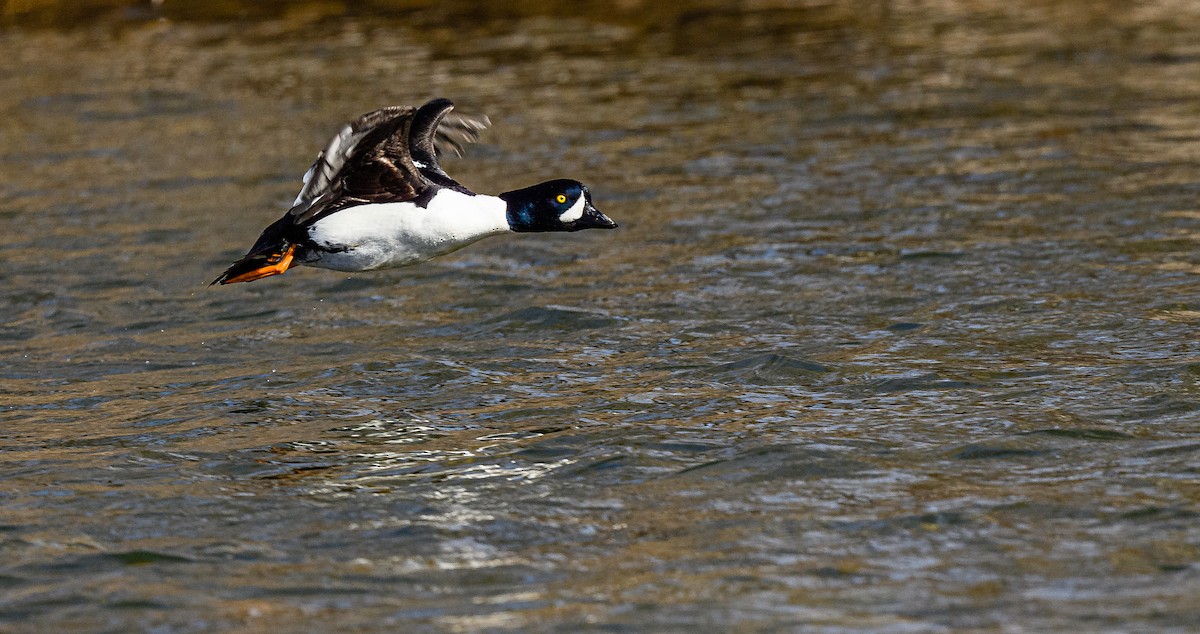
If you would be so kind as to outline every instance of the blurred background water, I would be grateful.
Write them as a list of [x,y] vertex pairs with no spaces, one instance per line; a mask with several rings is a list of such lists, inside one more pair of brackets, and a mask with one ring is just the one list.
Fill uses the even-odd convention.
[[[0,0],[0,631],[287,631],[1191,631],[1200,621],[1200,367],[1197,223],[1200,218],[1200,9],[1192,2],[999,1],[465,2]],[[472,190],[493,193],[564,175],[590,184],[599,208],[621,223],[619,231],[501,237],[416,267],[357,275],[307,269],[248,285],[205,287],[288,207],[313,156],[346,119],[387,104],[415,104],[437,95],[494,121],[479,145],[446,169]]]

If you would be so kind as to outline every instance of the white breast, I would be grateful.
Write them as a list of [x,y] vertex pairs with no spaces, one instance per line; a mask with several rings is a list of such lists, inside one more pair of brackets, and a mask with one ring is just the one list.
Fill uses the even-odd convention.
[[409,202],[361,205],[341,210],[317,222],[309,228],[309,237],[329,253],[311,253],[305,263],[317,267],[348,271],[358,271],[411,265],[459,249],[485,237],[508,231],[506,204],[501,198],[482,195],[469,195],[446,189],[437,192],[426,209]]

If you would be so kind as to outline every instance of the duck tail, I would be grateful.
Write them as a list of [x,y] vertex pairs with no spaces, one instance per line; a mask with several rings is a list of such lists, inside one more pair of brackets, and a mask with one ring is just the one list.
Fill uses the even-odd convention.
[[248,282],[271,276],[282,274],[297,263],[294,257],[297,245],[286,242],[282,242],[274,248],[257,251],[253,250],[232,265],[209,285]]

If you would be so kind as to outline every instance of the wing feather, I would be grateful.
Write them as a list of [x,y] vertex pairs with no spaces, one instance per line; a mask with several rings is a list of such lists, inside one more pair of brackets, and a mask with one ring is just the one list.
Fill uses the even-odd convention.
[[425,104],[414,113],[410,136],[410,150],[413,160],[425,177],[441,186],[468,192],[464,187],[452,179],[439,164],[438,157],[449,151],[461,157],[465,144],[477,142],[481,130],[487,127],[490,123],[486,117],[474,118],[449,114],[454,106],[449,99],[436,99]]
[[436,99],[418,108],[406,106],[387,107],[365,114],[344,126],[317,158],[304,176],[304,184],[288,214],[296,225],[307,225],[328,214],[353,205],[375,202],[396,202],[416,199],[434,184],[467,191],[447,175],[436,158],[449,151],[461,156],[465,145],[478,141],[480,131],[490,124],[486,117],[475,118],[456,115],[446,116],[454,106],[449,99]]
[[[289,214],[297,224],[305,224],[319,216],[353,204],[380,199],[406,200],[418,196],[429,184],[413,163],[405,139],[415,109],[411,107],[387,107],[364,115],[345,125],[318,156],[306,174],[304,184]],[[339,203],[335,209],[330,209],[330,204]]]

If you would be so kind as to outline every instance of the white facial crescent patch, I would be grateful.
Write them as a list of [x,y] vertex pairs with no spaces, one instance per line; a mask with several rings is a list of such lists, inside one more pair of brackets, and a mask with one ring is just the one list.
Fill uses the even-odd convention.
[[586,196],[581,192],[575,203],[569,209],[562,213],[559,217],[560,222],[566,223],[575,221],[580,219],[584,212],[586,200]]

